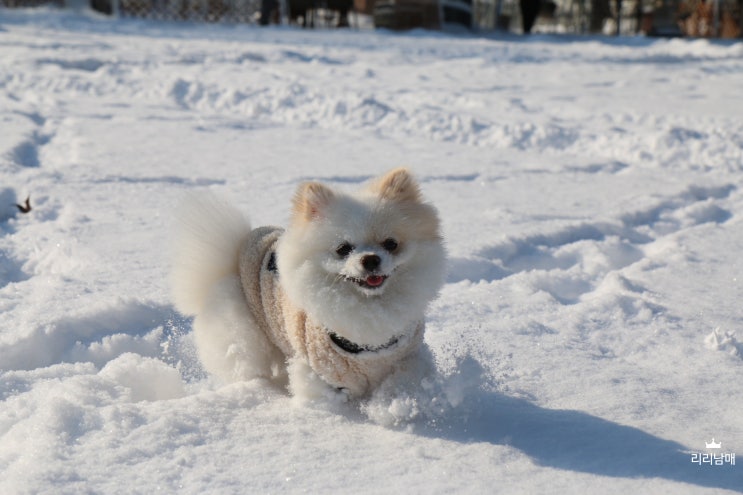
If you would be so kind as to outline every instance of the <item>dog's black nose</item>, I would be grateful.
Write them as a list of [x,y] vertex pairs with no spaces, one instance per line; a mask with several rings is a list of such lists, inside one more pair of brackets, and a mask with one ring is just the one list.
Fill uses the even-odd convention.
[[381,258],[377,255],[366,255],[362,257],[361,262],[362,266],[368,271],[373,271],[377,269],[381,263]]

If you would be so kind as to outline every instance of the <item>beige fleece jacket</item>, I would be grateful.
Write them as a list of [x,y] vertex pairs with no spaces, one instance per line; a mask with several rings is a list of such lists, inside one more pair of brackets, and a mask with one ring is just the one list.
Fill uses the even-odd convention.
[[311,368],[326,382],[335,388],[346,389],[352,396],[362,396],[380,384],[383,379],[393,371],[396,365],[419,348],[423,340],[424,322],[416,322],[407,337],[401,337],[380,349],[366,349],[336,336],[343,334],[342,329],[328,329],[312,320],[305,312],[293,306],[280,286],[275,251],[278,240],[284,231],[279,227],[261,227],[253,230],[243,244],[240,252],[239,269],[242,287],[251,313],[260,328],[277,348],[288,358],[298,356],[306,359]]

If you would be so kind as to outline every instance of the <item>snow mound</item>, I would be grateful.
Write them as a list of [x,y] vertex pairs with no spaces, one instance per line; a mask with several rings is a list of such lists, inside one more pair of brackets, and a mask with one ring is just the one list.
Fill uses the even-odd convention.
[[731,355],[743,358],[743,344],[737,340],[733,331],[723,331],[717,328],[705,338],[705,344],[708,349],[725,352]]
[[100,371],[99,375],[127,389],[131,402],[164,400],[180,398],[186,394],[180,373],[172,367],[157,359],[143,357],[133,353],[125,353],[110,362]]

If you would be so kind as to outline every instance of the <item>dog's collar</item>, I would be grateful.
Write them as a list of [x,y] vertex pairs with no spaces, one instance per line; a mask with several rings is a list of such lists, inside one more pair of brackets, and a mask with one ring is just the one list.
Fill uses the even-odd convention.
[[342,350],[351,354],[358,354],[364,352],[378,352],[389,348],[395,345],[399,342],[400,338],[396,336],[391,339],[385,344],[375,347],[357,344],[333,332],[328,331],[328,335],[332,342]]

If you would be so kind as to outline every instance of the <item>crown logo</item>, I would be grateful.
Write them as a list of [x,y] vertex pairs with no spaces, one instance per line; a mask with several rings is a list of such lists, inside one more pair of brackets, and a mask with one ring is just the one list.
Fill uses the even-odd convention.
[[720,449],[721,447],[721,443],[719,442],[716,443],[714,438],[713,438],[711,443],[704,442],[707,449]]

